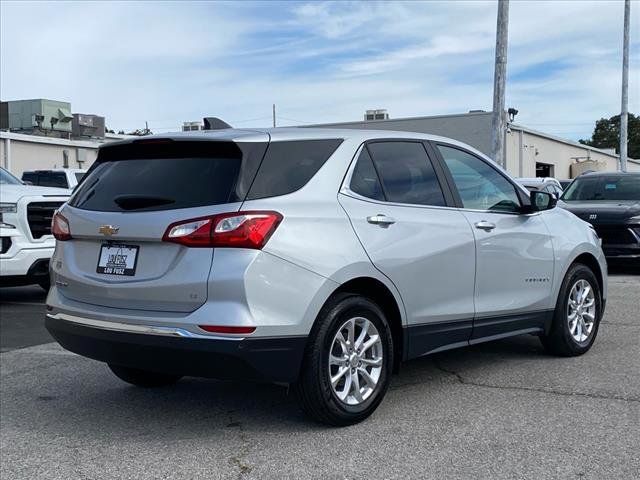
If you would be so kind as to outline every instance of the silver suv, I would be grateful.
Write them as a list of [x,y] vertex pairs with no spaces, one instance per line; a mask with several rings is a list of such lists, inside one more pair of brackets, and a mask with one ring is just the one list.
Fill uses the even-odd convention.
[[596,235],[587,223],[555,205],[555,199],[546,192],[527,192],[484,155],[454,140],[415,133],[316,129],[210,131],[148,137],[102,146],[95,163],[68,203],[55,216],[52,229],[58,241],[51,263],[52,287],[47,299],[46,327],[65,349],[108,363],[115,375],[132,384],[149,387],[171,384],[184,375],[266,381],[293,385],[306,412],[320,421],[336,425],[356,423],[371,414],[383,399],[392,373],[401,362],[431,353],[520,334],[537,334],[550,352],[564,356],[584,354],[593,344],[605,306],[607,288],[606,263]]

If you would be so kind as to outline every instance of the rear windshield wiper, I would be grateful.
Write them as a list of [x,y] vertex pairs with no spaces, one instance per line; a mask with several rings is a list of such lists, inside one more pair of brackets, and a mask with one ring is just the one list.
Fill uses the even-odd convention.
[[114,198],[113,200],[122,210],[135,210],[175,203],[175,199],[161,197],[142,195],[121,195]]

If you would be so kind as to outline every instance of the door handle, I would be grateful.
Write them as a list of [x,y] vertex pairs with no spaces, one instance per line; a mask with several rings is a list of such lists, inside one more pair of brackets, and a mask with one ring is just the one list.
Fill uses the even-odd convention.
[[373,224],[384,226],[387,226],[395,223],[395,219],[391,217],[386,216],[383,214],[378,214],[374,216],[368,216],[367,218],[367,222]]
[[480,220],[482,221],[477,222],[474,224],[476,228],[484,230],[488,232],[489,232],[495,228],[497,226],[493,223],[489,222],[485,220]]

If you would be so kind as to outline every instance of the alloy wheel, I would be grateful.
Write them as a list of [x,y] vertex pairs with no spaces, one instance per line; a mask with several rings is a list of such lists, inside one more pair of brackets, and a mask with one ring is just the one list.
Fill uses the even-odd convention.
[[346,321],[338,330],[333,339],[329,353],[329,379],[334,393],[340,401],[348,405],[358,405],[363,403],[373,394],[380,379],[383,365],[383,347],[379,332],[374,324],[369,320],[363,317],[355,317]]
[[596,303],[594,289],[586,279],[580,279],[571,288],[568,300],[567,317],[569,331],[572,337],[576,342],[581,343],[585,342],[590,336],[594,328],[596,317]]

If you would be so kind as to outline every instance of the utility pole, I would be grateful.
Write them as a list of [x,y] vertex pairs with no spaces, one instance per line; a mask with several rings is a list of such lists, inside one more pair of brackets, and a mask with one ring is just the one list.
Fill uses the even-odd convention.
[[630,0],[625,0],[624,11],[623,48],[622,86],[621,103],[620,128],[620,146],[619,150],[620,156],[620,163],[619,167],[621,171],[626,172],[627,168],[627,150],[628,134],[627,130],[628,124],[628,91],[629,69],[629,40],[630,18]]
[[272,106],[272,110],[273,124],[274,129],[276,126],[276,107],[275,102]]
[[506,161],[504,148],[505,144],[505,119],[504,115],[505,103],[505,91],[507,56],[508,30],[508,16],[509,0],[498,0],[498,9],[496,38],[495,61],[492,124],[492,135],[491,142],[493,159],[502,167],[506,169]]

